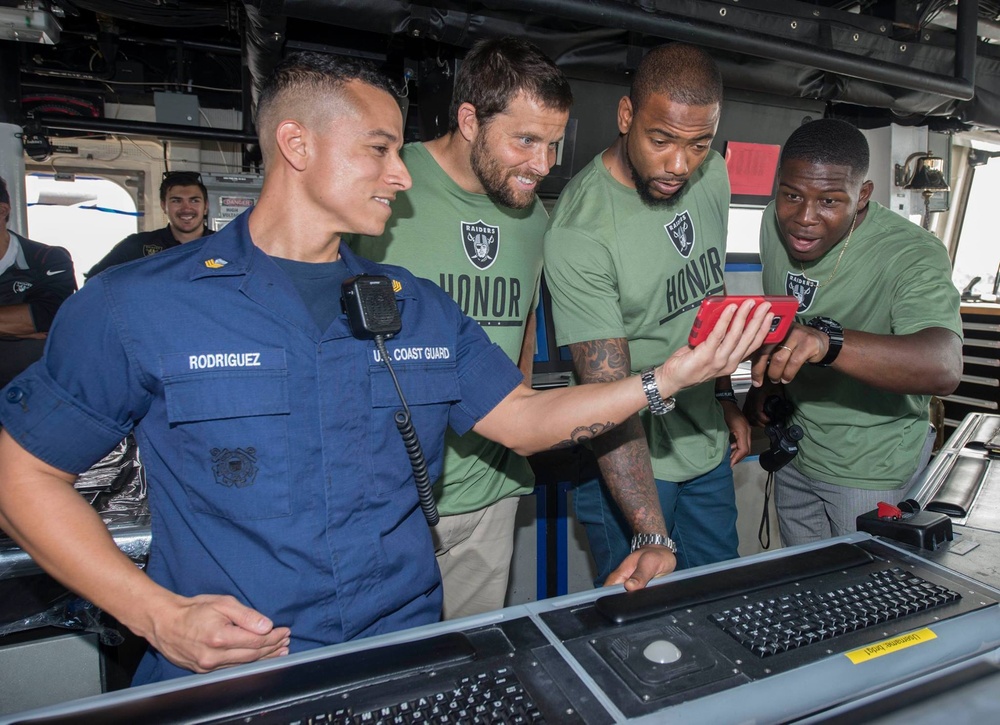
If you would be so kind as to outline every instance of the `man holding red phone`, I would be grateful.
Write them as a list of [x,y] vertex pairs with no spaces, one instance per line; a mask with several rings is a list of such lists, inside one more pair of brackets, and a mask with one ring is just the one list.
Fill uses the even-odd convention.
[[[557,342],[571,348],[578,381],[588,383],[620,379],[643,370],[656,359],[685,344],[702,298],[722,294],[730,191],[724,159],[710,148],[721,116],[722,78],[712,58],[698,47],[672,43],[652,50],[639,63],[629,95],[620,100],[617,114],[619,138],[570,181],[553,210],[545,241],[545,275],[551,295]],[[665,572],[674,568],[673,549],[680,569],[737,557],[736,508],[732,466],[749,452],[750,427],[738,407],[728,377],[683,391],[672,406],[650,408],[593,442],[605,486],[595,479],[578,485],[573,492],[577,519],[584,524],[598,571],[597,583],[641,586],[629,578],[640,558],[661,557]]]
[[753,364],[753,380],[764,386],[751,389],[744,409],[759,425],[768,422],[762,404],[768,395],[781,392],[795,406],[792,421],[805,431],[795,460],[775,473],[775,499],[784,545],[800,544],[856,531],[856,516],[876,508],[879,501],[895,503],[927,464],[934,438],[928,415],[929,395],[947,396],[957,387],[962,368],[959,295],[950,278],[950,262],[944,245],[930,233],[871,200],[873,184],[868,178],[869,147],[863,134],[846,122],[825,118],[799,127],[787,140],[780,159],[778,194],[761,219],[761,252],[764,293],[795,295],[799,301],[797,321],[780,345],[764,347]]

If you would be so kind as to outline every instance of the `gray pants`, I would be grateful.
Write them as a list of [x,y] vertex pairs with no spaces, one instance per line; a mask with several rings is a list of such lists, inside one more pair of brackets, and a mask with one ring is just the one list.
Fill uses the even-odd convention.
[[876,509],[880,501],[897,504],[900,495],[908,489],[923,472],[930,458],[935,438],[935,431],[932,426],[928,432],[917,469],[911,478],[893,490],[866,490],[826,483],[805,476],[790,463],[775,473],[775,499],[782,542],[786,546],[808,543],[855,532],[857,515]]

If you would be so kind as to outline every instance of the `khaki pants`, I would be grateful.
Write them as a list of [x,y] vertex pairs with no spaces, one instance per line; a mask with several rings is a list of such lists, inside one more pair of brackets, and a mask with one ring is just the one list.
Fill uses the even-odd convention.
[[441,517],[437,526],[431,529],[437,561],[442,575],[444,595],[442,619],[453,619],[503,608],[513,550],[513,538],[515,518],[519,497],[509,497],[478,511]]

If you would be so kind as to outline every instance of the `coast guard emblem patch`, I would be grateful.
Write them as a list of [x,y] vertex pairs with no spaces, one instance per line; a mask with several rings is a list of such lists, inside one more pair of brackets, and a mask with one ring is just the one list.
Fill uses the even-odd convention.
[[255,447],[244,448],[238,448],[234,450],[214,448],[211,451],[214,477],[217,483],[224,486],[242,488],[252,485],[258,472]]

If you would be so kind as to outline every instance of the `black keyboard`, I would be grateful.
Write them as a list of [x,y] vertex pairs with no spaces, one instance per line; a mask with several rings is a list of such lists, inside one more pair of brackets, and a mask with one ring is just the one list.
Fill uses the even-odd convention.
[[943,586],[928,581],[910,572],[895,568],[870,572],[867,579],[829,591],[817,592],[810,590],[785,594],[772,598],[762,599],[711,614],[708,618],[758,657],[766,657],[957,601],[962,598],[960,594]]
[[424,723],[483,725],[491,723],[506,723],[516,725],[527,725],[545,722],[543,715],[533,702],[510,667],[500,668],[463,677],[455,683],[455,687],[369,710],[357,711],[350,707],[331,709],[288,721],[288,725],[418,725]]

